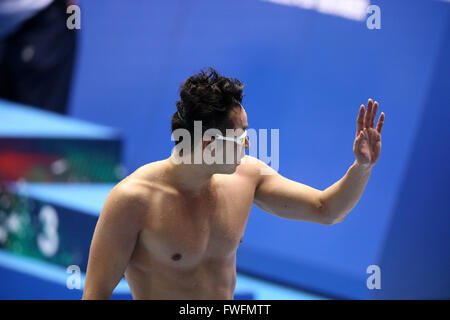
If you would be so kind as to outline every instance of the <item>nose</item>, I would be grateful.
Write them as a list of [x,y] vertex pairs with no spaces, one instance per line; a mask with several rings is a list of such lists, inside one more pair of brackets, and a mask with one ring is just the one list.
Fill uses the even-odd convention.
[[248,139],[248,137],[246,137],[245,140],[245,149],[248,149],[250,147],[250,143]]

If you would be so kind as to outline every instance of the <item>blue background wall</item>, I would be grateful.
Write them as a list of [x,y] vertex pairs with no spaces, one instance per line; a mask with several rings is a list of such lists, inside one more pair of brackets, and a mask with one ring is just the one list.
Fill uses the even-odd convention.
[[[449,173],[449,74],[450,4],[437,1],[370,1],[381,8],[381,30],[368,30],[366,23],[256,0],[192,1],[97,0],[82,2],[82,28],[77,66],[70,108],[72,116],[123,129],[125,136],[125,161],[130,173],[141,165],[169,156],[173,144],[170,138],[170,121],[180,82],[204,66],[211,65],[225,75],[238,78],[246,84],[244,104],[251,128],[280,128],[280,174],[322,190],[339,180],[354,161],[352,150],[358,107],[370,97],[380,102],[380,109],[387,115],[382,134],[382,152],[361,200],[343,223],[327,226],[282,220],[253,207],[243,242],[238,252],[238,268],[265,277],[338,297],[355,298],[450,297],[449,211],[446,201]],[[382,290],[374,292],[366,288],[366,267],[373,264],[381,265]]]

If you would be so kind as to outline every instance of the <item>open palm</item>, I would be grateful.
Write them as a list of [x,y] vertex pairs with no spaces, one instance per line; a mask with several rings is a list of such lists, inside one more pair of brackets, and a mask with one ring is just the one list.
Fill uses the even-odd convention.
[[379,157],[381,149],[381,132],[385,116],[383,111],[380,116],[375,130],[374,121],[377,112],[378,102],[373,103],[371,98],[370,100],[369,98],[366,111],[364,105],[360,105],[359,113],[357,119],[357,129],[353,149],[353,150],[359,165],[371,167],[376,163]]

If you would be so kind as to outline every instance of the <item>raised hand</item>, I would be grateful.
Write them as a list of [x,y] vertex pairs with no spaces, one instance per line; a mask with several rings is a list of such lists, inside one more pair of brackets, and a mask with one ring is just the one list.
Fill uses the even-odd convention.
[[385,116],[383,112],[380,115],[376,128],[374,128],[374,120],[377,112],[378,102],[373,103],[372,99],[369,99],[367,105],[367,111],[363,105],[360,106],[359,113],[357,119],[357,127],[353,150],[359,165],[367,167],[372,167],[377,161],[379,157],[381,148],[381,132]]

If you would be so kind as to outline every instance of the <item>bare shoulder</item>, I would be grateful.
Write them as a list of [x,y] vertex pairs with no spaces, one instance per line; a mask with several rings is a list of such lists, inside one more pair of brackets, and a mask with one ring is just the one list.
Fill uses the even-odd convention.
[[155,198],[160,198],[160,196],[165,194],[169,195],[177,192],[174,188],[167,184],[165,180],[165,166],[163,161],[156,161],[142,166],[137,169],[118,184],[116,185],[117,191],[122,197],[130,199],[130,201],[135,201],[137,206],[139,204],[149,206]]
[[110,192],[108,196],[110,198],[116,202],[120,202],[124,205],[136,207],[146,205],[146,190],[145,186],[142,182],[137,179],[129,179],[125,181],[123,180],[115,186]]
[[101,214],[102,218],[111,221],[125,222],[130,223],[134,221],[138,222],[148,210],[148,203],[145,197],[144,191],[141,185],[135,181],[129,180],[123,181],[123,180],[111,189],[104,203]]
[[246,176],[256,181],[257,186],[263,180],[265,176],[269,176],[278,173],[268,165],[262,161],[252,156],[245,155],[237,169],[238,173]]
[[140,167],[122,180],[111,189],[106,199],[103,211],[120,213],[127,212],[127,215],[131,215],[135,216],[147,212],[150,204],[150,199],[151,191],[150,193],[149,183],[146,179],[145,175],[154,170],[151,165],[145,165]]

